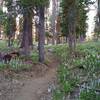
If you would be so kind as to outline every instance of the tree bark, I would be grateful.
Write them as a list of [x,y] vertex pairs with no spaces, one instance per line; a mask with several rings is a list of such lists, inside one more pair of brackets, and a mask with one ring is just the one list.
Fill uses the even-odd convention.
[[45,19],[44,14],[44,8],[45,7],[41,6],[39,8],[39,17],[38,30],[38,43],[39,57],[39,62],[44,63],[45,58],[44,55],[44,51],[45,37],[45,30],[44,23]]
[[[28,45],[31,46],[33,45],[32,32],[32,15],[31,17],[30,13],[26,12],[28,13],[25,15],[24,15],[23,19],[24,17],[23,28],[23,33],[21,45],[20,47],[23,48],[25,47],[25,42],[26,40],[25,39],[27,35],[28,41]],[[24,35],[25,33],[26,30],[27,32],[26,36]],[[27,28],[25,29],[26,26],[24,25],[27,24]]]
[[57,20],[56,27],[56,38],[57,44],[60,44],[60,37],[59,36],[61,31],[60,26],[60,16],[57,16]]
[[68,23],[69,37],[69,46],[71,54],[75,49],[76,45],[76,7],[74,3],[73,6],[71,6],[68,12]]
[[8,47],[11,47],[11,37],[9,35],[8,40]]
[[28,35],[29,29],[29,22],[28,13],[26,13],[28,12],[24,13],[24,17],[23,26],[23,34],[21,47],[23,48],[24,52],[25,55],[29,55],[29,33]]
[[56,36],[56,31],[55,33],[56,27],[56,23],[55,23],[57,15],[57,11],[56,13],[57,8],[55,7],[57,7],[56,2],[56,0],[52,0],[52,13],[51,26],[51,30],[53,35],[52,42],[53,46],[55,44]]
[[58,42],[55,43],[60,44],[60,41],[59,32],[56,37],[56,41]]
[[70,32],[68,38],[68,42],[70,53],[71,54],[72,54],[73,48],[73,41],[72,34]]
[[99,24],[100,22],[100,0],[98,0],[98,12]]
[[30,14],[29,19],[29,46],[32,46],[33,44],[32,31],[32,16]]

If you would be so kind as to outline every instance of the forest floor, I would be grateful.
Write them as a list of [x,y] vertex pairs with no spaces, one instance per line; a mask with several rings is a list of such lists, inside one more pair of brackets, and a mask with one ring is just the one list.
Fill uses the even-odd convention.
[[34,64],[33,68],[31,70],[18,72],[18,73],[5,70],[6,71],[0,72],[0,100],[51,100],[52,94],[52,90],[55,86],[56,82],[57,66],[59,66],[59,62],[57,58],[51,53],[50,52],[48,53],[47,51],[46,55],[46,59],[48,59],[48,63],[46,64],[39,64],[41,63]]

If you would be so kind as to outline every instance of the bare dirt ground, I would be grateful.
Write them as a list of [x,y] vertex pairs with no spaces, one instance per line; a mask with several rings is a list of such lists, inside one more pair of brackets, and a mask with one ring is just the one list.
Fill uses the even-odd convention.
[[55,87],[56,82],[56,78],[57,66],[59,66],[59,63],[56,57],[54,57],[54,55],[50,53],[47,53],[46,56],[46,60],[48,60],[48,61],[47,65],[41,64],[37,63],[39,64],[34,64],[33,69],[32,69],[28,71],[24,71],[17,73],[10,72],[8,74],[7,71],[1,72],[0,73],[0,100],[52,100],[52,91]]

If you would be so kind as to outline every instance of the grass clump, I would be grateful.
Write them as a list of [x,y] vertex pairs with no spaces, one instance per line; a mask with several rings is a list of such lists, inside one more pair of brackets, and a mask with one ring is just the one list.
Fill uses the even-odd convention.
[[15,71],[27,70],[31,68],[32,66],[33,65],[29,62],[25,62],[19,59],[13,59],[9,62],[8,66],[9,64],[10,69],[11,69]]

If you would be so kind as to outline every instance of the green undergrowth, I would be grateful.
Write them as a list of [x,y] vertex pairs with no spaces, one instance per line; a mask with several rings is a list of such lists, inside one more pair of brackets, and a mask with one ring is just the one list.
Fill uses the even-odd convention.
[[38,52],[34,51],[32,51],[30,55],[30,56],[19,55],[21,56],[14,58],[12,58],[10,62],[6,62],[2,60],[1,62],[0,60],[0,70],[3,70],[9,68],[12,70],[16,71],[27,70],[31,69],[33,65],[33,64],[38,62]]
[[32,63],[23,61],[24,60],[17,59],[13,59],[9,62],[5,63],[4,61],[0,62],[0,70],[8,69],[9,68],[11,70],[16,71],[27,70],[31,68],[32,67]]
[[9,68],[12,70],[16,71],[27,70],[31,68],[32,66],[32,64],[37,63],[38,63],[38,59],[39,55],[38,57],[38,51],[36,50],[32,50],[30,51],[30,55],[28,56],[23,56],[25,55],[21,52],[20,51],[19,46],[18,48],[17,43],[18,42],[14,41],[14,45],[11,47],[7,47],[7,41],[5,40],[0,40],[0,53],[3,55],[8,54],[15,51],[19,51],[20,55],[19,57],[13,58],[12,58],[10,62],[6,63],[5,62],[1,60],[0,63],[0,70],[3,70]]
[[[82,82],[86,81],[89,82],[91,81],[94,87],[95,87],[94,84],[95,83],[94,80],[99,78],[100,74],[100,42],[85,42],[81,44],[77,44],[76,50],[74,52],[71,56],[70,58],[70,56],[68,48],[66,44],[62,45],[60,45],[49,47],[52,48],[54,53],[60,58],[61,62],[61,64],[58,69],[58,85],[57,89],[54,90],[53,100],[64,100],[64,97],[65,99],[67,95],[73,91],[74,91],[75,87],[80,86]],[[96,91],[96,88],[93,88],[90,86],[91,90],[88,89],[86,90],[85,89],[80,93],[80,97],[74,100],[92,100],[92,99],[85,99],[93,96],[92,93],[93,93]],[[95,98],[95,97],[98,99],[94,99],[95,100],[99,100],[98,98],[99,98],[97,94],[95,93],[96,96],[92,97]],[[96,83],[99,84],[98,88],[100,89],[100,83]],[[95,90],[92,92],[90,91],[92,90]],[[86,92],[87,91],[88,91],[87,95]],[[88,87],[87,85],[86,88]],[[59,98],[61,99],[58,99]]]

